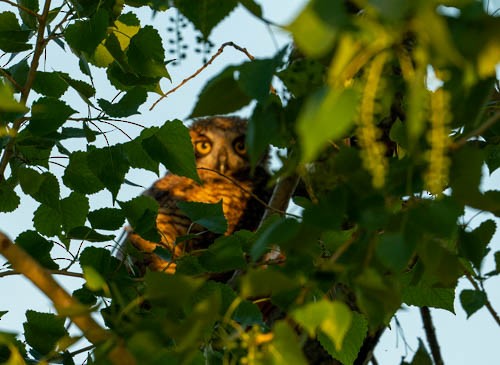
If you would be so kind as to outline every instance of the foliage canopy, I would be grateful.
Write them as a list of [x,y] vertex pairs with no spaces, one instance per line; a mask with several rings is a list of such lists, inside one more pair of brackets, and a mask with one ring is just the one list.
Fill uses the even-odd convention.
[[[0,362],[23,364],[33,360],[74,363],[76,336],[70,336],[64,323],[72,321],[91,344],[87,363],[154,364],[295,364],[320,363],[320,356],[331,356],[344,365],[367,362],[381,332],[402,304],[445,309],[452,312],[457,280],[465,275],[473,286],[458,295],[468,316],[485,307],[500,326],[500,320],[483,287],[485,281],[500,274],[500,252],[490,252],[489,244],[497,228],[491,218],[473,230],[460,220],[468,207],[500,216],[500,190],[480,190],[483,164],[490,175],[500,167],[500,93],[494,67],[500,62],[499,18],[486,12],[482,2],[473,0],[355,1],[311,0],[290,24],[283,27],[293,35],[294,44],[267,59],[255,59],[244,49],[232,43],[222,45],[215,57],[228,45],[246,53],[251,60],[226,68],[205,85],[190,116],[194,117],[231,113],[253,103],[246,143],[253,166],[271,145],[284,150],[281,169],[274,173],[275,189],[287,198],[272,202],[270,213],[284,209],[290,198],[303,209],[301,216],[268,214],[256,232],[241,231],[219,238],[202,253],[187,254],[178,262],[176,275],[152,272],[136,279],[108,249],[127,220],[145,239],[158,240],[155,224],[157,203],[143,196],[127,201],[115,200],[131,168],[158,172],[160,164],[174,173],[199,181],[187,128],[178,120],[166,121],[162,127],[148,127],[125,143],[109,143],[99,124],[115,125],[138,112],[149,95],[167,96],[160,86],[170,66],[158,29],[140,22],[132,8],[148,7],[155,12],[177,12],[176,25],[192,24],[206,55],[213,47],[209,39],[213,29],[239,5],[264,22],[260,5],[252,0],[153,0],[63,1],[57,5],[48,0],[0,1],[10,8],[0,13],[0,201],[0,213],[17,210],[25,194],[40,204],[31,217],[36,231],[28,230],[11,240],[0,231],[1,252],[11,264],[0,276],[19,272],[31,280],[53,301],[58,314],[27,311],[23,343],[12,334],[0,333]],[[40,71],[40,66],[49,43],[55,43],[76,57],[85,81],[62,70]],[[185,204],[185,212],[216,233],[224,232],[225,222],[219,205]],[[71,294],[64,293],[50,274],[71,274],[72,265],[81,266],[82,287]],[[99,99],[93,78],[97,68],[102,68],[118,94],[114,100]],[[104,189],[112,194],[113,205],[96,209],[89,204],[89,196]],[[432,360],[422,343],[411,363],[441,363],[431,338]],[[51,253],[55,243],[62,245],[71,257],[71,265],[62,268]],[[72,88],[88,107],[76,111],[62,97]],[[64,173],[56,175],[49,164],[57,155],[65,156]],[[495,255],[496,269],[486,273],[483,265],[486,255]],[[277,244],[286,258],[273,261],[267,253]],[[235,271],[233,281],[212,280],[216,275]],[[75,151],[68,140],[78,139],[85,148]],[[103,327],[92,319],[90,312],[102,318]],[[429,83],[431,70],[439,80]]]

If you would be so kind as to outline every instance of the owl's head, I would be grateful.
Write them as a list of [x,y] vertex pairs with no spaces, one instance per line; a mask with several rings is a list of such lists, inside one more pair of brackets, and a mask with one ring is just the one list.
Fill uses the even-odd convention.
[[[245,143],[245,138],[247,127],[247,121],[237,117],[215,117],[195,120],[190,129],[190,135],[194,146],[197,168],[204,168],[217,171],[223,175],[239,179],[249,177],[250,169]],[[216,178],[213,173],[208,175],[202,170],[198,170],[202,179],[209,176]]]

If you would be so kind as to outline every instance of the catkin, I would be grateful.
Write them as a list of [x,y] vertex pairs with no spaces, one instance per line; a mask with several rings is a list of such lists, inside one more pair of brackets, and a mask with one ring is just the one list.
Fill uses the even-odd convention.
[[364,168],[369,171],[372,177],[372,183],[375,188],[380,188],[384,186],[388,167],[388,162],[385,156],[385,145],[379,141],[381,134],[379,128],[375,125],[373,117],[378,86],[381,74],[387,57],[387,53],[381,53],[374,58],[369,68],[364,91],[361,103],[360,117],[356,134],[361,148],[361,156]]
[[427,135],[427,139],[430,145],[430,149],[427,153],[426,157],[428,164],[428,168],[424,178],[426,189],[431,193],[435,195],[440,195],[446,187],[450,167],[451,163],[447,153],[450,143],[450,132],[449,123],[451,119],[451,115],[449,109],[449,94],[441,88],[431,94],[431,104],[430,121],[431,127]]

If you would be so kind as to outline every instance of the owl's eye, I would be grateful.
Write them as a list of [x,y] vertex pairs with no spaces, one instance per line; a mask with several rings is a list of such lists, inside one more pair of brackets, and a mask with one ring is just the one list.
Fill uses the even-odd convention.
[[246,148],[244,138],[238,138],[234,143],[234,149],[239,155],[243,155],[247,153]]
[[201,140],[203,141],[199,141],[195,142],[195,151],[202,155],[207,155],[212,149],[212,144],[207,140]]

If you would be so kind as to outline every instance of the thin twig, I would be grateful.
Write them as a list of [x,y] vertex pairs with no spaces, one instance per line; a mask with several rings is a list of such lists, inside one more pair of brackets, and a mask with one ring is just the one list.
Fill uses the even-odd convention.
[[452,144],[450,148],[453,150],[459,149],[467,143],[469,139],[474,137],[479,136],[494,125],[494,124],[500,120],[500,111],[494,114],[490,117],[480,126],[476,129],[470,132]]
[[433,323],[430,311],[427,306],[422,306],[424,307],[420,307],[420,311],[423,323],[424,328],[429,346],[431,350],[432,355],[435,365],[444,365],[439,344],[437,340],[436,332]]
[[281,215],[286,215],[291,216],[296,218],[300,218],[300,216],[295,215],[291,213],[286,213],[286,205],[284,209],[278,209],[273,206],[268,204],[252,192],[247,189],[240,184],[234,179],[216,170],[202,167],[198,167],[197,170],[202,170],[209,171],[215,173],[224,178],[228,180],[237,187],[244,192],[248,194],[268,210],[277,213]]
[[[83,274],[81,273],[65,271],[66,270],[47,270],[47,272],[53,275],[58,275],[67,276],[71,277],[84,278]],[[24,274],[20,272],[15,270],[12,270],[8,271],[0,272],[0,278],[3,277],[16,275],[20,275]]]
[[246,48],[241,47],[236,44],[232,42],[227,42],[222,44],[216,53],[201,67],[194,73],[188,77],[184,79],[181,83],[161,96],[158,100],[153,103],[149,110],[154,109],[158,103],[172,93],[179,89],[189,81],[194,78],[198,75],[214,61],[223,52],[224,48],[230,46],[244,53],[250,60],[254,60],[256,58],[248,52]]
[[483,292],[485,297],[485,305],[488,310],[498,325],[500,326],[500,318],[498,314],[493,307],[490,302],[485,291],[481,289],[477,283],[472,276],[470,272],[466,271],[465,274],[467,278],[474,288],[475,290]]
[[37,18],[38,19],[42,18],[41,17],[40,15],[36,13],[32,10],[20,4],[18,4],[8,0],[0,0],[0,2],[3,2],[15,7],[16,7],[25,12]]

